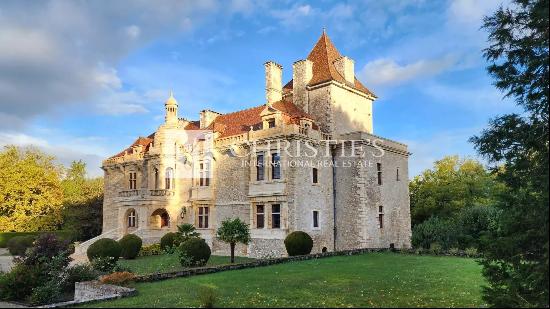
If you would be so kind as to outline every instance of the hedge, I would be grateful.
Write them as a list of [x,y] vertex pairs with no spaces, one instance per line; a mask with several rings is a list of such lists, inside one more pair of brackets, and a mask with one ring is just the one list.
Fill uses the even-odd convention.
[[56,231],[28,232],[6,232],[0,233],[0,248],[6,248],[7,246],[7,242],[12,238],[18,236],[37,236],[46,233],[52,233],[62,239],[72,241],[74,236],[72,231],[58,230],[60,231]]

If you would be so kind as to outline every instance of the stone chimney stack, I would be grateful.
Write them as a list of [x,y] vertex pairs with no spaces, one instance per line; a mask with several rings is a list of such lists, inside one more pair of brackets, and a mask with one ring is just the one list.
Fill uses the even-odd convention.
[[266,96],[267,104],[270,105],[275,102],[282,100],[282,71],[283,67],[279,64],[272,61],[269,61],[264,64],[265,68],[266,92]]
[[308,93],[306,87],[313,75],[313,62],[307,59],[294,62],[293,67],[293,86],[292,95],[294,104],[299,107],[305,112],[309,112]]
[[344,78],[348,83],[354,84],[355,77],[354,68],[354,62],[352,59],[345,56],[341,56],[343,57],[338,58],[334,63],[336,69]]
[[208,110],[202,110],[200,113],[200,129],[202,129],[206,128],[221,114],[214,111]]

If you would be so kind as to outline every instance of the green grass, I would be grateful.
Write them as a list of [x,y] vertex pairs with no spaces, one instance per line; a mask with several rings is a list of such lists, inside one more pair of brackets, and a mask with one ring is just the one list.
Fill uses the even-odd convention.
[[449,257],[421,256],[388,253],[371,253],[363,255],[335,257],[282,264],[266,267],[238,270],[156,282],[136,284],[139,296],[92,304],[91,307],[195,307],[200,306],[196,292],[202,286],[212,287],[218,295],[217,306],[224,307],[473,307],[486,306],[481,299],[481,287],[484,283],[481,273],[481,267],[472,259]]
[[[119,260],[119,265],[129,268],[133,273],[141,275],[162,272],[171,272],[185,269],[180,264],[177,254],[164,254],[162,255],[143,257],[139,257],[133,260]],[[207,266],[230,264],[230,256],[211,256],[207,264]],[[235,263],[241,263],[251,261],[254,259],[242,257],[235,257]]]

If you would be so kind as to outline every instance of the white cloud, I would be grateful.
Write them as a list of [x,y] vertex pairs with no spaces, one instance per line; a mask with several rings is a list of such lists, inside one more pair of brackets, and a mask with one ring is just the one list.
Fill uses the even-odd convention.
[[[232,14],[223,10],[216,0],[198,1],[169,0],[159,3],[134,1],[84,2],[57,0],[31,2],[3,1],[0,16],[0,118],[9,120],[9,123],[0,122],[0,128],[8,128],[14,125],[22,126],[35,116],[42,115],[57,111],[70,104],[93,104],[95,98],[121,89],[122,82],[114,69],[120,60],[134,50],[161,36],[171,33],[179,33],[187,31],[214,13]],[[124,110],[144,111],[135,105],[118,103],[118,107],[111,109],[120,112]],[[235,1],[236,10],[244,10],[246,5],[245,1]],[[105,104],[100,98],[100,109],[105,110]]]
[[0,132],[0,147],[8,145],[14,145],[20,147],[35,147],[55,157],[56,162],[65,166],[69,166],[72,161],[83,160],[87,165],[87,172],[90,177],[95,177],[102,176],[103,172],[100,168],[102,160],[108,156],[108,152],[99,145],[98,140],[101,138],[93,137],[76,138],[68,136],[63,138],[64,142],[58,143],[53,143],[41,137],[34,136],[23,133],[13,132]]
[[367,85],[382,85],[403,83],[409,81],[419,78],[433,76],[451,68],[456,62],[456,58],[452,56],[447,56],[441,59],[425,60],[420,60],[407,64],[401,65],[390,59],[384,58],[375,60],[367,63],[359,72],[361,79],[365,81]]
[[481,25],[483,17],[493,12],[498,5],[507,1],[499,0],[485,0],[481,1],[477,0],[453,0],[450,5],[447,13],[450,21],[457,24],[462,25],[472,25],[477,26]]
[[436,82],[424,84],[420,90],[425,94],[435,99],[435,101],[460,107],[466,110],[473,111],[492,111],[498,109],[499,113],[503,113],[517,111],[517,107],[511,99],[504,99],[504,94],[488,83],[483,85],[459,84],[450,85]]
[[311,17],[315,14],[316,10],[309,5],[308,4],[304,5],[297,5],[297,4],[288,9],[276,9],[271,11],[271,15],[277,19],[278,19],[281,24],[288,27],[303,25],[305,21],[304,18]]

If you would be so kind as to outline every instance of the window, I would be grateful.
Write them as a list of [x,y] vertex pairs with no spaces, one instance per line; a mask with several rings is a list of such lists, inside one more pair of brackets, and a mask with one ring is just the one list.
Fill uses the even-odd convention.
[[130,172],[129,175],[129,188],[130,190],[134,190],[137,189],[137,173],[135,172]]
[[379,228],[382,229],[384,225],[383,222],[384,224],[383,217],[384,217],[383,210],[383,206],[379,206],[379,211],[378,218],[379,224]]
[[313,168],[312,171],[312,181],[314,184],[318,183],[318,170],[317,168]]
[[396,172],[396,181],[400,181],[399,167],[398,169],[397,167]]
[[209,224],[209,207],[205,207],[198,207],[198,227],[201,228],[208,228]]
[[129,228],[133,228],[136,227],[136,212],[135,210],[131,210],[128,215],[127,220],[128,218],[128,226]]
[[277,153],[273,153],[271,157],[272,173],[272,179],[280,179],[281,177],[281,170],[280,155]]
[[273,204],[272,207],[272,228],[277,228],[277,229],[281,227],[280,216],[280,204]]
[[264,205],[256,205],[256,226],[258,229],[263,228],[264,228],[265,220],[265,210]]
[[319,211],[313,211],[313,228],[319,228]]
[[202,186],[209,186],[210,182],[210,163],[208,162],[204,162],[199,164],[199,185]]
[[154,189],[159,189],[159,171],[156,167],[154,170]]
[[259,153],[257,154],[256,175],[257,176],[255,180],[260,181],[264,180],[264,163],[265,165],[264,159],[264,155],[263,153]]
[[382,165],[381,163],[377,163],[377,173],[378,181],[378,185],[382,185]]
[[173,169],[169,167],[170,168],[166,168],[165,173],[165,189],[172,189],[174,188]]
[[276,126],[275,119],[269,119],[268,122],[268,128],[274,128]]

